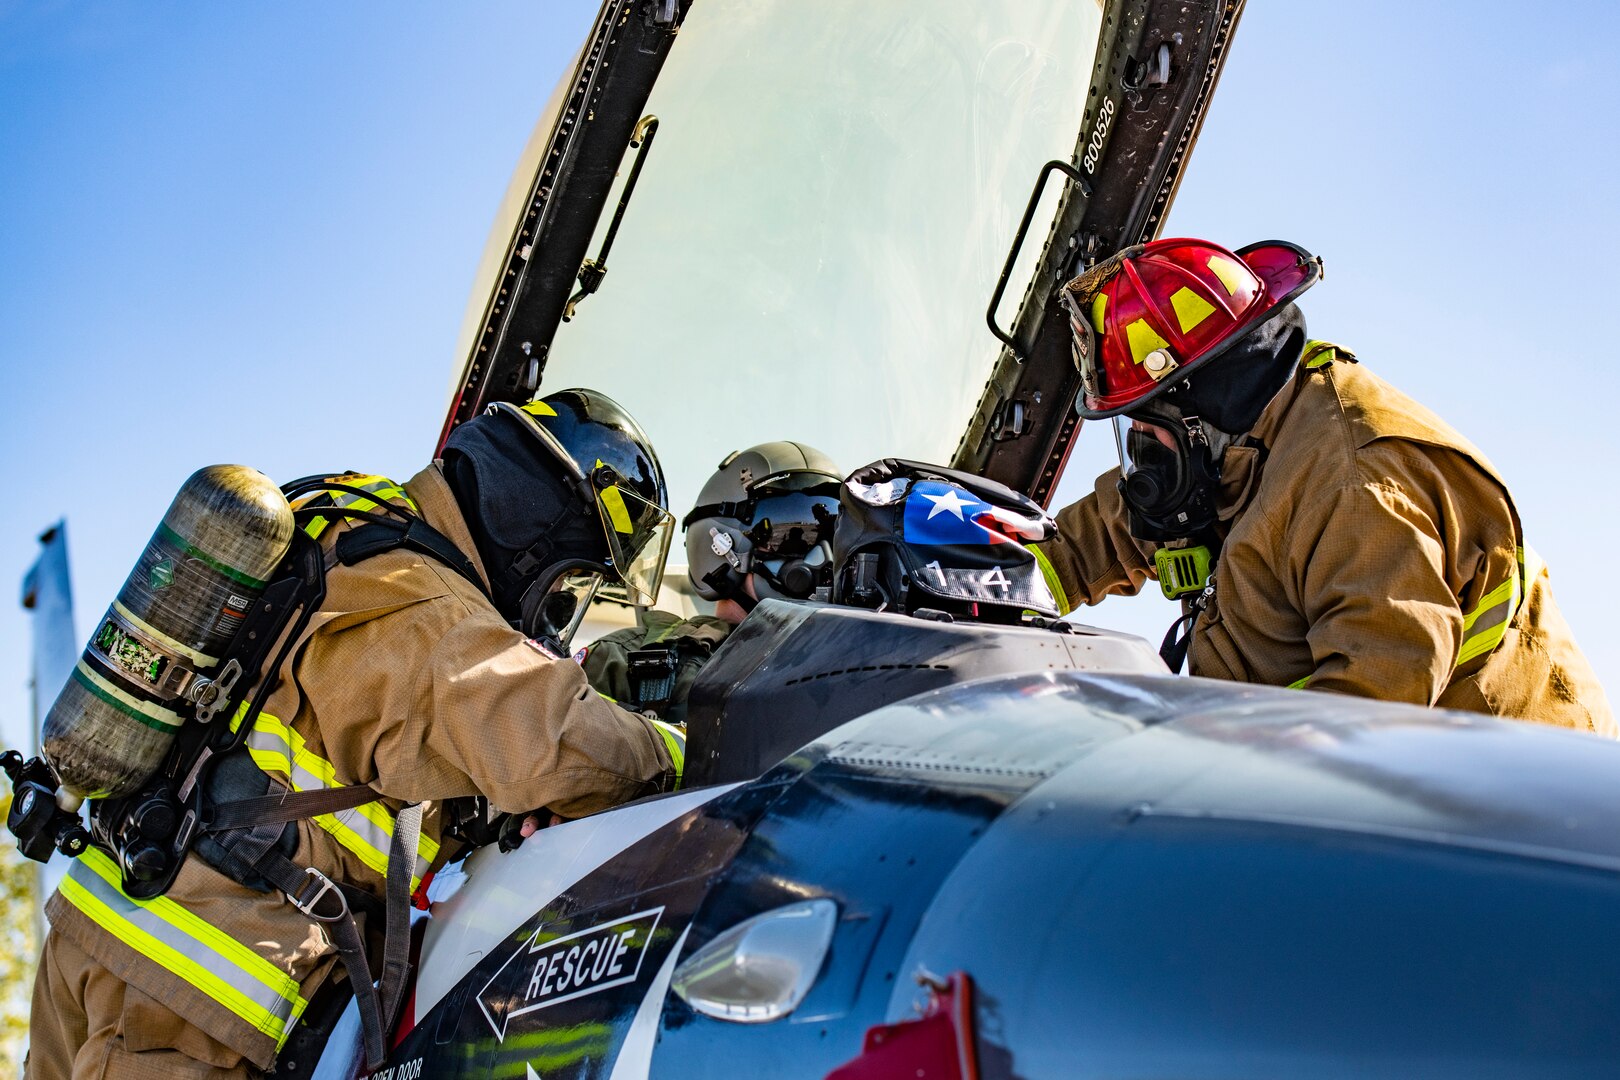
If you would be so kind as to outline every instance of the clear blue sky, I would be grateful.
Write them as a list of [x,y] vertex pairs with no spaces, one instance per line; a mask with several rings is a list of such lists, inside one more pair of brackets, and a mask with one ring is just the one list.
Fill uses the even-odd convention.
[[[0,382],[7,404],[0,455],[9,473],[0,539],[0,721],[15,738],[26,702],[27,625],[14,594],[44,525],[68,517],[81,631],[103,610],[178,484],[199,464],[239,460],[281,478],[340,467],[408,476],[428,457],[442,418],[446,377],[472,274],[498,200],[538,111],[595,12],[587,3],[371,4],[0,3]],[[1484,448],[1513,487],[1532,542],[1552,565],[1556,595],[1601,675],[1620,693],[1620,639],[1606,566],[1620,523],[1613,501],[1616,439],[1608,414],[1620,384],[1603,346],[1619,290],[1620,217],[1612,205],[1620,98],[1610,49],[1620,30],[1614,4],[1337,4],[1251,0],[1170,228],[1232,244],[1280,236],[1324,254],[1329,275],[1303,302],[1314,333],[1353,346],[1376,370],[1441,413]],[[1161,600],[1110,600],[1091,619],[1158,637],[1172,612]],[[1104,429],[1087,429],[1062,494],[1078,495],[1113,454]]]

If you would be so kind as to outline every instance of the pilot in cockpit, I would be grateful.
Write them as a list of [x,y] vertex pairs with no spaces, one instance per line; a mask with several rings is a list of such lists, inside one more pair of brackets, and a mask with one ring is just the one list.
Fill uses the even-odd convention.
[[840,470],[826,454],[805,444],[778,440],[730,453],[702,488],[696,505],[684,520],[690,581],[698,596],[715,603],[714,614],[683,618],[657,609],[644,612],[641,625],[604,636],[586,649],[582,664],[593,687],[606,696],[637,709],[651,711],[674,723],[684,720],[687,691],[714,650],[763,598],[807,599],[825,591],[831,580],[831,543],[839,509]]

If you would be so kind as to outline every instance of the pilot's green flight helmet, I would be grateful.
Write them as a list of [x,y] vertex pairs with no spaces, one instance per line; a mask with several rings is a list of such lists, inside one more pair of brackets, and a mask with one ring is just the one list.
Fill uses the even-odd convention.
[[[761,444],[728,455],[703,487],[695,507],[685,518],[688,572],[698,594],[709,600],[732,599],[749,610],[757,599],[771,597],[806,598],[831,581],[831,541],[839,507],[840,469],[825,453],[800,442],[780,441]],[[745,587],[752,574],[753,596]]]

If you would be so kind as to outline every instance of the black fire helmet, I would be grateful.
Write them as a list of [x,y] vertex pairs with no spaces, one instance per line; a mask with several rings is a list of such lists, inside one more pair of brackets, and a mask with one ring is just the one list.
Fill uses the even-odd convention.
[[[623,585],[634,603],[651,605],[657,594],[674,524],[661,465],[641,426],[617,403],[597,391],[576,388],[559,391],[525,405],[497,402],[453,431],[443,447],[445,471],[489,575],[497,608],[531,635],[543,600],[566,578],[603,578]],[[569,587],[581,599],[573,621],[583,614],[584,590]]]

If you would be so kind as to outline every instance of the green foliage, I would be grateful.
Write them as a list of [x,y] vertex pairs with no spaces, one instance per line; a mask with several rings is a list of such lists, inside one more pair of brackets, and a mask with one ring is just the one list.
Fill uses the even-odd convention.
[[[37,866],[19,853],[8,835],[0,843],[0,1078],[20,1077],[27,1042],[33,974],[38,950],[35,921]],[[0,822],[9,814],[12,797],[8,790],[0,798]]]

